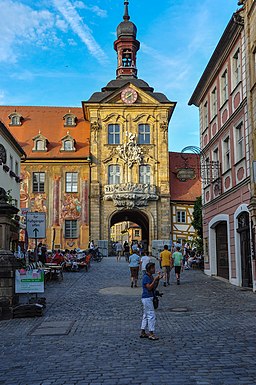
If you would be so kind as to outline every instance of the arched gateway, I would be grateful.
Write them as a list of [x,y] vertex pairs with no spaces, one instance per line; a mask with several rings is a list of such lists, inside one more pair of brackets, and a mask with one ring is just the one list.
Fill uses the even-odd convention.
[[152,221],[149,220],[148,215],[144,212],[140,210],[132,209],[134,210],[126,210],[118,211],[114,212],[110,219],[109,224],[109,228],[114,225],[121,222],[129,222],[136,223],[141,229],[142,235],[141,233],[141,238],[143,242],[143,244],[147,246],[150,245],[152,240],[150,238],[151,231],[149,231],[149,229],[150,223],[152,227]]
[[123,20],[117,28],[117,39],[114,44],[118,59],[116,78],[108,83],[101,91],[93,94],[88,101],[82,102],[85,119],[89,120],[91,129],[90,138],[91,165],[90,204],[90,237],[96,241],[103,240],[110,240],[110,228],[113,224],[127,220],[137,223],[142,228],[142,239],[147,240],[150,251],[152,240],[169,240],[171,225],[168,138],[168,125],[175,106],[164,94],[156,92],[144,81],[137,78],[136,57],[140,44],[136,38],[137,28],[129,19],[128,6],[128,1],[124,1],[125,7]]

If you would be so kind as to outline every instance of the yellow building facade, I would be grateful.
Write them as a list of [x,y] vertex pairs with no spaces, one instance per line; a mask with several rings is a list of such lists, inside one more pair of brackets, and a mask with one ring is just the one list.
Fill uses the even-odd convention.
[[99,92],[94,93],[88,101],[82,102],[85,119],[90,122],[91,178],[90,205],[90,233],[91,239],[104,240],[110,239],[110,229],[114,224],[125,221],[129,221],[138,224],[142,232],[142,240],[149,248],[153,240],[161,239],[169,240],[171,231],[169,164],[168,141],[168,125],[176,104],[167,99],[165,95],[156,92],[144,81],[137,78],[136,55],[140,45],[136,38],[137,29],[135,25],[129,21],[128,2],[125,2],[125,10],[123,20],[117,28],[117,39],[114,44],[118,60],[116,79],[112,80]]

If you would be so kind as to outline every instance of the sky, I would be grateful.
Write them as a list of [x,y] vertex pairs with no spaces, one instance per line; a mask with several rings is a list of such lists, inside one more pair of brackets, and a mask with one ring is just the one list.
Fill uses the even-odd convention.
[[[100,91],[110,80],[115,79],[117,58],[112,44],[116,38],[116,28],[122,20],[124,9],[124,0],[0,0],[1,17],[0,22],[1,37],[0,42],[0,105],[67,106],[80,107],[82,100],[88,100],[93,92]],[[223,32],[233,13],[238,9],[237,0],[162,0],[158,1],[148,0],[130,0],[129,13],[132,21],[138,28],[137,38],[142,45],[137,55],[138,77],[144,80],[158,92],[164,93],[169,100],[178,102],[169,125],[169,150],[180,152],[185,146],[199,146],[199,118],[198,109],[194,106],[188,106],[188,102]]]

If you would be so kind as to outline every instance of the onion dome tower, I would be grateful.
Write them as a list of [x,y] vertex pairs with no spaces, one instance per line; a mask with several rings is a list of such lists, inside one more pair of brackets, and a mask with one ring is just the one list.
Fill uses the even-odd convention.
[[124,1],[124,12],[123,21],[118,25],[117,30],[117,39],[114,43],[114,48],[117,52],[118,64],[116,74],[117,79],[124,78],[128,77],[137,78],[136,57],[137,52],[140,47],[140,41],[136,40],[137,30],[135,24],[131,22],[128,10],[129,1]]

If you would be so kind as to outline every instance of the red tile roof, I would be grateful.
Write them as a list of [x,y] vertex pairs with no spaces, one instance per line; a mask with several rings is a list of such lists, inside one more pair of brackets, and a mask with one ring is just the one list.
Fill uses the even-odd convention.
[[[76,107],[56,107],[24,106],[0,106],[0,121],[2,121],[21,146],[26,153],[28,159],[34,158],[37,159],[73,158],[84,158],[90,155],[89,149],[90,123],[84,120],[82,108]],[[48,141],[48,152],[38,152],[32,151],[34,145],[33,138],[38,135],[39,131]],[[67,135],[67,131],[72,136],[76,143],[75,142],[76,151],[70,152],[59,152],[63,142],[60,140]],[[73,127],[65,127],[64,124],[63,116],[69,113],[74,114],[77,118],[77,125]],[[10,120],[8,116],[15,111],[23,117],[21,126],[9,126]]]
[[[188,202],[194,202],[197,196],[201,196],[201,182],[199,178],[199,172],[200,174],[199,165],[199,155],[195,154],[171,152],[169,154],[170,176],[170,183],[171,201]],[[184,181],[186,182],[181,181],[177,178],[177,174],[178,170],[186,167],[195,169],[195,179]]]

